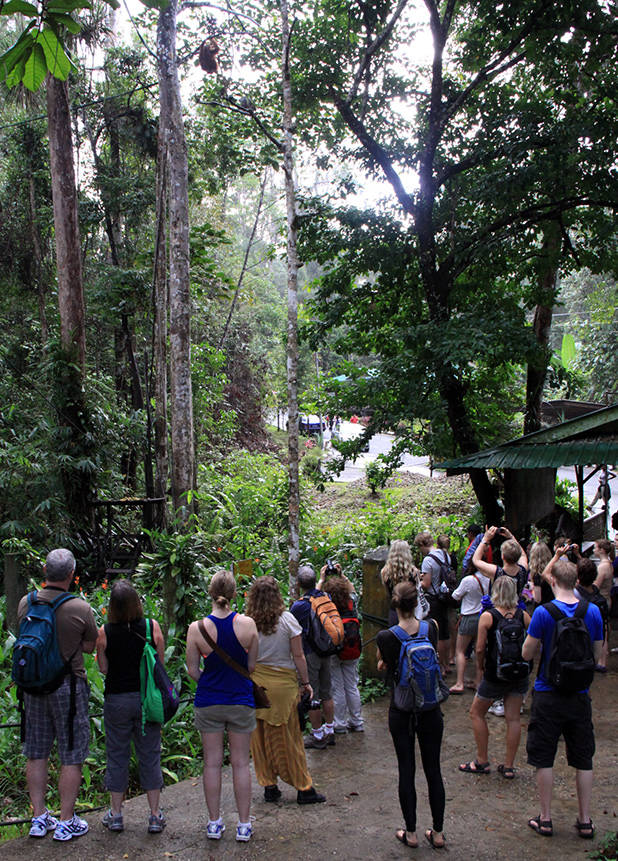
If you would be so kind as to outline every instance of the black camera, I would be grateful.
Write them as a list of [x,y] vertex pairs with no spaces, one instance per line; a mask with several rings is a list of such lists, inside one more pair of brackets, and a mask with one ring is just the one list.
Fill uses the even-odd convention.
[[338,569],[335,563],[329,558],[326,563],[325,570],[325,577],[330,576],[338,576]]

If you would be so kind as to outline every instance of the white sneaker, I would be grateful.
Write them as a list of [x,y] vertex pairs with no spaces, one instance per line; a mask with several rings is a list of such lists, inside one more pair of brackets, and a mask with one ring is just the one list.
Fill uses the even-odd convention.
[[504,716],[504,703],[501,699],[495,701],[492,706],[488,709],[488,713],[490,713],[496,716]]
[[252,835],[252,828],[251,824],[247,824],[241,825],[239,822],[237,826],[236,837],[236,841],[241,842],[248,842]]
[[219,840],[222,836],[225,830],[225,826],[221,820],[213,821],[208,820],[207,827],[206,831],[208,839]]
[[50,813],[46,809],[45,813],[37,817],[32,818],[29,836],[34,837],[45,837],[48,832],[55,830],[58,824],[58,820],[49,814]]
[[54,840],[67,841],[74,837],[78,837],[87,833],[89,829],[88,823],[74,814],[70,820],[59,820],[54,833]]

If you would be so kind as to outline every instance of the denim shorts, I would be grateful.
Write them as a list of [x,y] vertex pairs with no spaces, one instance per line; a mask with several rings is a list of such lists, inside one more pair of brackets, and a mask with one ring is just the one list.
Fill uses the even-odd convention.
[[67,676],[58,689],[50,694],[39,696],[25,694],[24,700],[26,725],[23,752],[26,757],[33,760],[49,758],[54,739],[56,740],[60,762],[64,765],[81,765],[88,756],[90,728],[88,709],[89,689],[86,680],[79,677],[75,679],[75,699],[76,713],[73,720],[73,748],[69,749],[68,719],[70,704],[71,676]]
[[523,696],[527,693],[529,681],[528,678],[515,682],[494,682],[483,678],[475,694],[479,699],[493,701],[506,698],[510,695]]

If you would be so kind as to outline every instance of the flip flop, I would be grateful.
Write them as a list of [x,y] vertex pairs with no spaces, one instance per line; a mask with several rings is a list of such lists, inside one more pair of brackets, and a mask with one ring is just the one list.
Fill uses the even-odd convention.
[[437,850],[441,850],[446,849],[446,840],[443,834],[442,837],[443,843],[436,843],[434,837],[435,833],[433,829],[428,829],[430,830],[425,831],[425,837],[430,844],[433,849]]
[[490,774],[490,762],[480,763],[475,760],[459,765],[459,771],[471,774]]
[[418,842],[412,844],[407,838],[407,833],[406,829],[400,829],[395,832],[396,840],[411,848],[418,848]]
[[539,814],[539,816],[532,818],[528,821],[528,826],[538,834],[545,837],[553,837],[553,825],[552,820],[542,820]]

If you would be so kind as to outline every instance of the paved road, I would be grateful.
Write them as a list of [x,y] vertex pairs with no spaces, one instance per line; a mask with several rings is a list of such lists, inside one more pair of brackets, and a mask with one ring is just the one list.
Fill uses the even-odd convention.
[[[384,433],[378,433],[371,438],[368,452],[361,454],[355,461],[346,461],[345,470],[334,480],[340,482],[348,482],[357,480],[364,477],[366,464],[375,460],[381,454],[389,453],[394,441],[394,434]],[[415,473],[426,476],[431,475],[428,458],[404,454],[399,471]],[[362,434],[363,427],[344,420],[341,424],[341,435],[344,440],[353,439]],[[590,479],[584,486],[584,495],[586,502],[591,501],[596,493],[598,482],[598,474]],[[618,506],[618,477],[610,481],[611,494],[610,507],[612,513]],[[562,479],[567,479],[576,485],[575,470],[571,467],[563,467],[558,469],[558,476]],[[597,502],[594,510],[598,513],[601,509]],[[573,496],[578,495],[575,487]],[[593,470],[585,470],[585,475]]]

